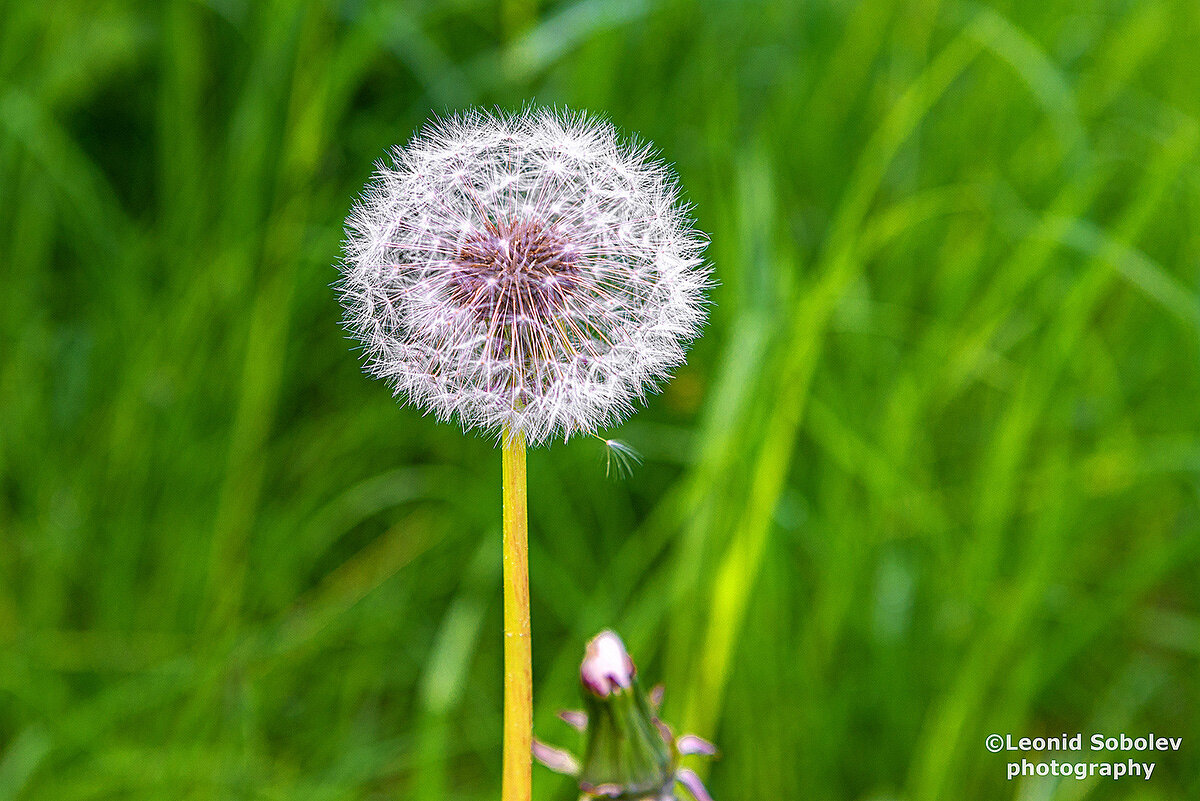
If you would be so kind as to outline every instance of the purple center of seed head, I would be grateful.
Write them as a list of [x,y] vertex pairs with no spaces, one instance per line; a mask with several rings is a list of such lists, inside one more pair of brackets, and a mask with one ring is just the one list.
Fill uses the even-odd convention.
[[450,285],[453,299],[499,333],[522,324],[547,325],[560,316],[579,273],[578,255],[557,230],[538,221],[526,220],[490,223],[466,239],[453,262]]

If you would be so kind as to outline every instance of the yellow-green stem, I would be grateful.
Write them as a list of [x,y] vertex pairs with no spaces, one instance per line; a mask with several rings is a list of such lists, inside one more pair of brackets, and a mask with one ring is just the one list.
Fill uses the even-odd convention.
[[528,548],[526,490],[526,450],[523,434],[506,432],[503,439],[503,570],[504,592],[504,660],[505,666],[502,801],[529,801],[531,795],[532,693],[531,639],[528,580]]

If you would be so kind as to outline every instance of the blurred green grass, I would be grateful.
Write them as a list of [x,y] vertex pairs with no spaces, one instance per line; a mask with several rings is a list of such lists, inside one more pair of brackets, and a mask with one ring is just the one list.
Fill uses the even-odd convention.
[[[0,26],[0,799],[477,799],[498,795],[500,721],[499,459],[490,442],[422,418],[359,373],[331,289],[344,214],[375,160],[434,112],[529,100],[590,108],[653,140],[678,167],[720,278],[712,324],[677,379],[618,433],[647,455],[631,480],[606,482],[595,442],[553,446],[530,457],[536,716],[541,737],[571,745],[553,710],[573,704],[581,644],[607,624],[624,633],[645,677],[667,681],[666,718],[719,740],[725,755],[708,773],[717,799],[1179,799],[1200,797],[1200,346],[1199,15],[1193,2],[775,2],[604,0],[561,2],[53,2],[0,1]],[[1185,738],[1147,783],[1004,781],[1004,758],[983,750],[987,733],[1148,732]],[[536,799],[574,798],[567,781],[537,772]]]

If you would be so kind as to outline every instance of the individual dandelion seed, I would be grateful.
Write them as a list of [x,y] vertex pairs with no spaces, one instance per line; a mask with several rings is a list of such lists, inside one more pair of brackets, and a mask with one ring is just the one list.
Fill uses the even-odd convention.
[[677,785],[684,787],[695,801],[713,801],[696,772],[679,765],[683,755],[715,756],[718,750],[709,742],[692,734],[676,737],[670,727],[657,718],[664,690],[661,684],[645,695],[639,687],[636,667],[619,636],[607,629],[588,642],[580,670],[581,688],[587,711],[561,711],[558,717],[586,736],[583,760],[564,750],[533,740],[533,756],[549,769],[573,777],[579,785],[582,799],[613,798],[631,801],[678,801]]
[[616,439],[605,439],[601,438],[604,445],[605,467],[605,475],[620,478],[628,477],[636,466],[642,464],[642,457],[640,453],[626,442]]
[[681,205],[675,176],[645,145],[623,141],[609,123],[578,113],[532,108],[514,115],[473,111],[433,123],[379,167],[349,218],[340,291],[349,330],[363,343],[366,371],[389,382],[397,394],[436,417],[496,435],[520,433],[530,445],[606,428],[620,421],[678,365],[704,320],[708,274],[701,257],[706,241]]
[[[525,446],[597,431],[620,422],[684,360],[685,349],[704,323],[709,272],[701,257],[707,240],[693,225],[671,170],[644,144],[621,138],[610,123],[574,111],[529,108],[514,114],[474,111],[435,121],[378,167],[349,217],[338,289],[348,330],[363,344],[364,370],[389,382],[396,395],[440,419],[496,436],[503,446],[505,668],[504,800],[525,801],[530,797],[531,671],[527,554]],[[629,467],[637,455],[621,443],[606,439],[611,467]]]

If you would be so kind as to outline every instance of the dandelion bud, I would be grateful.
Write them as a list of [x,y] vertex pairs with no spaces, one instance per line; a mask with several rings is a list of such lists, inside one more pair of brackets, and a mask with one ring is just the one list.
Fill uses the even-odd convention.
[[581,668],[581,678],[589,723],[587,744],[579,778],[583,791],[602,795],[617,787],[626,795],[652,792],[673,783],[674,767],[670,746],[656,725],[646,697],[636,684],[636,669],[620,638],[612,631],[603,631],[588,644]]
[[700,779],[692,770],[678,766],[682,754],[715,755],[716,749],[708,742],[691,734],[676,739],[668,726],[657,718],[657,708],[661,698],[661,687],[648,695],[640,689],[634,664],[621,640],[613,631],[605,630],[589,642],[581,666],[581,681],[587,713],[570,711],[559,714],[562,719],[585,733],[584,757],[580,761],[568,752],[535,741],[533,754],[540,762],[553,770],[576,777],[583,797],[628,799],[632,801],[675,801],[677,785],[684,787],[696,801],[712,801]]

